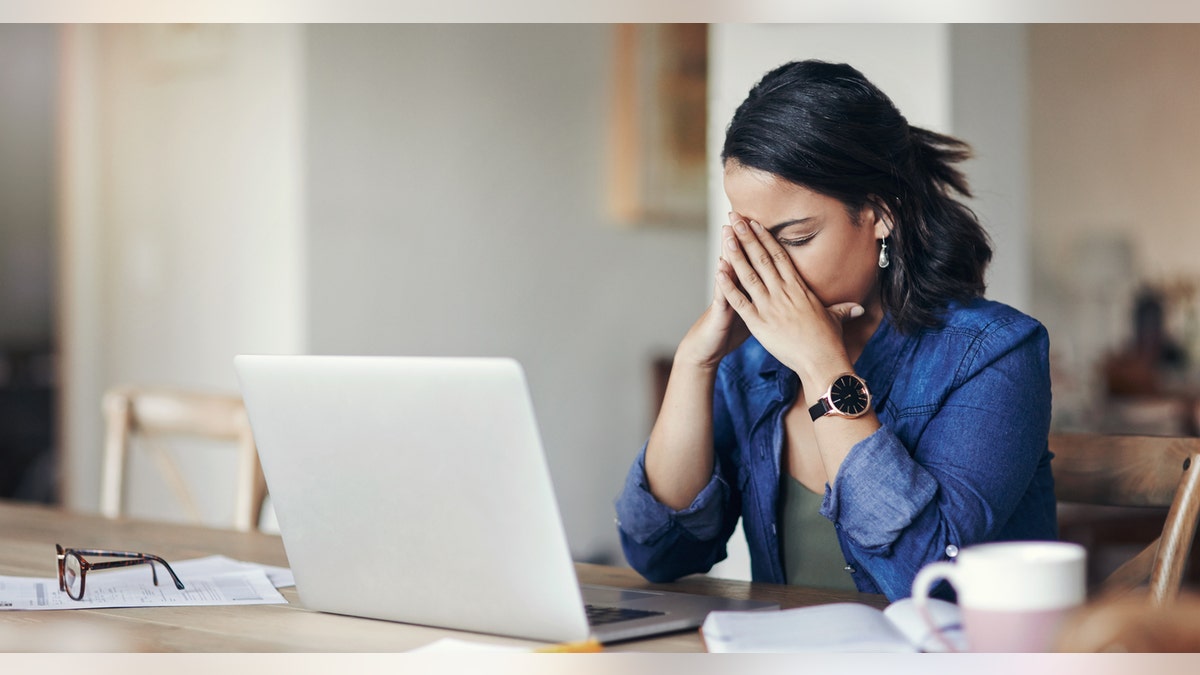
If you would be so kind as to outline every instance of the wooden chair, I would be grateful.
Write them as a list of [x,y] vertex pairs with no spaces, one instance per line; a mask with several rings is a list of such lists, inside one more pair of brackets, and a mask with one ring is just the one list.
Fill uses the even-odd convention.
[[161,437],[189,437],[236,443],[237,453],[234,528],[240,531],[256,530],[266,493],[266,486],[248,419],[241,397],[231,395],[121,386],[108,390],[102,399],[106,426],[101,495],[101,513],[108,517],[119,517],[123,512],[125,474],[133,439],[139,437],[158,465],[165,478],[193,520],[199,522],[200,513],[179,469],[164,449],[154,439]]
[[1077,433],[1051,433],[1050,448],[1055,456],[1052,463],[1058,502],[1115,507],[1156,507],[1168,509],[1160,535],[1139,553],[1112,572],[1100,585],[1100,595],[1115,594],[1131,590],[1149,581],[1149,602],[1157,607],[1171,603],[1179,595],[1185,566],[1191,550],[1200,511],[1200,471],[1194,467],[1200,459],[1200,438],[1137,436],[1118,436]]

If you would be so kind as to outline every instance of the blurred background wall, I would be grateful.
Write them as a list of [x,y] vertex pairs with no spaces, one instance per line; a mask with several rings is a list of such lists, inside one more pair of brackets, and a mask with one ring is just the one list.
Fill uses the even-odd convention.
[[55,500],[53,441],[55,412],[54,398],[55,286],[55,120],[58,103],[56,29],[52,26],[24,25],[0,25],[0,495],[43,501]]
[[[1196,404],[1200,383],[1200,262],[1200,217],[1196,216],[1194,182],[1200,168],[1200,41],[1200,26],[1192,24],[1098,25],[1038,25],[1030,28],[1030,174],[1034,188],[1032,216],[1035,311],[1054,336],[1056,417],[1061,425],[1116,430],[1135,429],[1158,433],[1199,433],[1200,417]],[[1163,335],[1154,338],[1156,314]]]
[[[613,216],[608,178],[617,29],[608,25],[156,25],[0,26],[0,328],[6,364],[17,364],[21,331],[43,341],[40,385],[60,403],[58,443],[41,454],[56,459],[59,479],[33,497],[88,511],[98,507],[101,391],[119,381],[234,391],[231,357],[239,352],[511,355],[526,367],[573,554],[579,559],[620,562],[610,504],[653,419],[653,359],[668,354],[709,299],[717,229],[727,210],[715,158],[731,111],[762,72],[789,59],[815,57],[849,61],[878,83],[913,123],[963,136],[977,151],[967,170],[978,195],[974,206],[997,243],[989,294],[1038,316],[1051,330],[1055,364],[1055,424],[1080,428],[1112,419],[1109,357],[1128,347],[1135,301],[1147,287],[1161,287],[1168,328],[1195,355],[1195,296],[1186,289],[1200,274],[1189,256],[1199,231],[1187,218],[1188,179],[1200,172],[1194,109],[1200,102],[1199,27],[1188,26],[861,25],[714,25],[708,30],[708,213],[689,223],[625,222]],[[181,458],[209,520],[227,520],[231,455],[198,461]],[[181,518],[147,467],[133,466],[135,514]],[[0,459],[0,476],[25,479],[31,470],[11,452]],[[1171,371],[1174,383],[1188,383],[1187,367]]]
[[614,37],[610,26],[315,26],[306,28],[305,116],[308,310],[306,334],[314,353],[493,355],[515,356],[525,367],[567,533],[576,557],[617,561],[611,502],[650,425],[650,362],[656,354],[670,351],[704,305],[705,238],[702,222],[690,227],[626,227],[609,216],[606,194]]
[[[104,387],[119,381],[235,390],[231,359],[238,352],[357,354],[508,355],[525,364],[573,552],[582,559],[615,560],[611,503],[629,461],[649,429],[651,358],[672,348],[704,303],[704,228],[626,227],[607,216],[605,181],[612,31],[607,26],[75,26],[66,33],[73,83],[86,103],[66,113],[73,132],[68,163],[82,170],[65,188],[70,200],[92,202],[67,223],[75,300],[64,318],[72,341],[67,369],[66,501],[88,510],[97,503],[101,425],[96,401]],[[231,505],[219,460],[193,455],[183,469],[201,485],[201,507],[220,523]],[[177,511],[148,462],[134,465],[130,512],[175,517]]]
[[[240,352],[299,352],[305,349],[304,173],[302,92],[304,87],[303,30],[297,26],[148,25],[66,26],[60,35],[64,52],[62,128],[62,298],[63,502],[74,509],[97,508],[103,427],[98,401],[105,387],[125,383],[218,391],[237,390],[230,358]],[[179,452],[175,457],[212,522],[229,522],[232,506],[234,454]],[[135,455],[130,466],[129,513],[171,518],[183,517],[179,507],[147,456]]]

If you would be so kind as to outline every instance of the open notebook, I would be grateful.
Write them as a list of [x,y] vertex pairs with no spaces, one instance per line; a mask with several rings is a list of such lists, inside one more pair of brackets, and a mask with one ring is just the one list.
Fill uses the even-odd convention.
[[576,641],[592,636],[606,642],[698,627],[711,610],[774,609],[775,604],[684,594],[578,586],[522,368],[513,359],[487,358],[288,356],[240,356],[235,365],[298,593],[305,606],[324,611],[546,641]]
[[957,605],[938,599],[930,599],[930,615],[941,630],[945,641],[939,640],[930,629],[910,597],[892,603],[883,610],[859,603],[834,603],[789,609],[774,613],[718,612],[711,613],[702,626],[701,633],[708,652],[796,652],[819,651],[848,652],[944,652],[951,646],[961,652],[967,646],[961,623],[961,613]]

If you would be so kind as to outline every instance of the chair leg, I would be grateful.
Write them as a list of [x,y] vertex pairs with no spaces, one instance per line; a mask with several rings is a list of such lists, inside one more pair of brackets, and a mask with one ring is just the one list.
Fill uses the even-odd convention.
[[119,517],[123,510],[123,494],[124,470],[128,448],[130,417],[130,399],[121,392],[110,392],[105,395],[102,402],[103,412],[106,422],[106,432],[104,446],[104,457],[102,470],[100,511],[105,517],[112,518]]

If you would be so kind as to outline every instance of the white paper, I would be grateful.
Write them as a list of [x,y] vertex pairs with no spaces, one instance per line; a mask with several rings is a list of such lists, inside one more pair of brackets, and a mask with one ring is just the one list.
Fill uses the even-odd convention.
[[[939,651],[940,643],[931,642],[923,621],[913,608],[910,601],[903,600],[890,606],[887,613],[860,603],[835,603],[770,612],[750,611],[718,611],[710,613],[701,627],[708,652],[914,652],[920,650]],[[935,620],[949,624],[958,622],[958,608],[951,603],[933,599]]]
[[56,577],[44,578],[0,576],[0,610],[86,609],[120,607],[287,604],[268,574],[273,574],[278,582],[290,584],[290,571],[282,568],[246,563],[219,556],[170,563],[186,587],[182,590],[177,589],[169,573],[159,566],[157,587],[153,583],[149,565],[138,565],[116,570],[100,570],[87,573],[85,593],[82,600],[72,600],[59,588]]
[[[281,588],[295,585],[294,578],[289,568],[257,564],[235,560],[221,555],[214,555],[209,557],[181,561],[177,563],[171,563],[172,567],[182,578],[185,574],[197,577],[205,577],[234,572],[262,569],[276,588]],[[120,571],[127,573],[136,571],[136,567],[131,567]]]
[[409,653],[467,653],[490,652],[508,652],[512,653],[531,652],[531,648],[464,640],[456,638],[443,638],[413,649]]
[[855,603],[835,603],[771,612],[737,611],[714,611],[709,614],[701,628],[708,652],[770,653],[816,651],[893,652],[912,652],[917,650],[878,609]]

